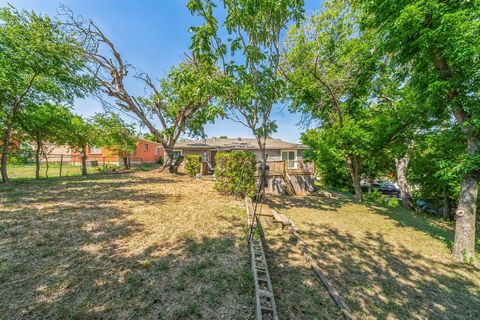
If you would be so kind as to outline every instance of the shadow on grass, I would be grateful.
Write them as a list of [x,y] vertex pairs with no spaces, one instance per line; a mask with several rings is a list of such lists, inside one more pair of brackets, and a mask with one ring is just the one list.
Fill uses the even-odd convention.
[[339,194],[337,197],[331,198],[325,197],[315,194],[309,196],[287,196],[283,197],[278,195],[269,195],[266,202],[269,206],[274,207],[287,209],[292,208],[304,208],[320,210],[325,211],[336,211],[340,208],[346,204],[352,203],[352,199],[347,196]]
[[[422,212],[416,212],[407,210],[400,208],[392,208],[373,206],[367,206],[371,211],[379,215],[387,217],[396,221],[396,225],[400,227],[414,228],[415,229],[423,232],[447,244],[448,248],[452,251],[454,239],[454,222],[447,221],[434,217]],[[476,250],[478,254],[480,251],[480,233],[477,229],[477,235]]]
[[[385,239],[387,229],[376,232],[373,220],[368,229],[362,230],[362,226],[349,225],[351,229],[337,229],[332,222],[322,226],[322,214],[316,215],[310,212],[307,217],[316,217],[311,222],[307,220],[297,225],[300,233],[308,243],[322,269],[337,288],[357,317],[361,319],[369,318],[380,319],[480,319],[480,270],[457,264],[449,260],[448,256],[439,254],[430,256],[422,253],[421,246],[415,248],[407,247],[401,240]],[[453,228],[451,224],[441,222],[421,214],[398,209],[375,207],[370,207],[368,214],[379,215],[394,220],[394,227],[415,229],[447,244],[453,240]],[[307,199],[296,197],[289,202],[297,203],[299,208],[308,208],[317,210],[338,211],[338,219],[348,219],[341,207],[350,201],[313,198]],[[290,274],[301,272],[301,267],[284,264]],[[413,236],[405,232],[405,237]],[[302,211],[296,210],[296,216]],[[330,213],[329,219],[335,219]]]
[[367,232],[365,237],[359,238],[347,233],[343,233],[335,229],[316,230],[302,233],[309,239],[317,239],[312,247],[321,266],[339,289],[355,313],[361,317],[371,316],[381,319],[393,318],[410,319],[418,318],[451,319],[480,319],[480,288],[474,279],[480,276],[478,271],[468,267],[444,261],[438,261],[417,253],[404,246],[395,247],[384,239],[384,235]]
[[[16,190],[14,185],[4,189],[0,193],[9,205],[0,210],[0,318],[15,319],[219,319],[251,319],[253,315],[251,279],[246,254],[246,248],[238,248],[238,244],[243,242],[243,219],[234,216],[221,218],[225,220],[225,227],[221,233],[213,237],[205,236],[200,238],[180,237],[177,242],[167,243],[150,238],[146,243],[140,242],[137,250],[134,241],[142,241],[147,235],[145,224],[129,218],[132,213],[131,209],[146,204],[178,201],[178,195],[150,193],[140,186],[146,183],[176,183],[174,178],[149,178],[133,176],[126,179],[116,176],[112,180],[104,177],[72,178],[68,180],[28,185]],[[118,199],[132,203],[124,209],[111,203]],[[14,208],[15,203],[24,203],[27,208]]]

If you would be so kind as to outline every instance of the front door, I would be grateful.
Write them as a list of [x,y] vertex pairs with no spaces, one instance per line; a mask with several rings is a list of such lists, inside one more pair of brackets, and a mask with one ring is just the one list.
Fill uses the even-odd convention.
[[285,161],[286,168],[289,169],[295,169],[296,167],[296,152],[294,151],[282,151],[282,160]]

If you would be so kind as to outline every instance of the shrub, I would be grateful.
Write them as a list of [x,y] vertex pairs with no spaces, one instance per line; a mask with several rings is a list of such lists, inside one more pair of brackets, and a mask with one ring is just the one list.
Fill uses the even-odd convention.
[[160,156],[157,161],[160,166],[162,166],[164,163],[164,157]]
[[385,198],[384,196],[379,190],[375,189],[371,191],[373,192],[364,194],[364,197],[365,201],[369,201],[377,203],[383,203]]
[[185,160],[185,172],[190,176],[194,176],[200,173],[201,163],[201,156],[199,155],[189,154],[191,155],[186,155]]
[[231,194],[243,197],[247,195],[253,196],[255,192],[256,178],[255,180],[256,166],[256,158],[253,153],[245,151],[235,151],[231,152],[218,152],[216,156],[215,179],[216,177],[215,189],[223,194]]

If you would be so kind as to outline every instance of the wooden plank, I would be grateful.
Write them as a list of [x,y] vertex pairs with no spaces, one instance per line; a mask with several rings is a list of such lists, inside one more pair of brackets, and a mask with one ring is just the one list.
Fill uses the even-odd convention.
[[286,226],[291,226],[292,224],[290,220],[285,216],[274,209],[271,209],[272,214],[274,221],[274,222],[283,224],[282,225],[282,228]]

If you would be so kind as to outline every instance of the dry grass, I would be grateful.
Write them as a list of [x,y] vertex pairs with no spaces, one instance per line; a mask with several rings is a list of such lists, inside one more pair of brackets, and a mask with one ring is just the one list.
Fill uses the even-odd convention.
[[304,320],[317,319],[342,319],[339,308],[334,303],[322,285],[317,279],[306,258],[302,255],[298,245],[290,236],[287,229],[281,229],[280,225],[274,224],[270,218],[261,219],[265,235],[267,240],[266,253],[279,316],[280,319]]
[[133,173],[19,184],[0,188],[0,318],[8,319],[249,319],[253,317],[252,284],[245,242],[245,214],[237,201],[214,193],[211,181],[195,181],[186,177],[175,177],[149,172]]
[[[389,209],[381,207],[370,207],[353,204],[350,198],[338,196],[334,199],[311,197],[292,197],[287,200],[286,205],[281,211],[295,222],[301,234],[309,244],[322,268],[353,310],[359,319],[480,319],[480,270],[452,263],[450,256],[450,248],[453,237],[453,228],[451,224],[430,218],[424,215],[397,209]],[[280,199],[274,199],[279,206]]]

